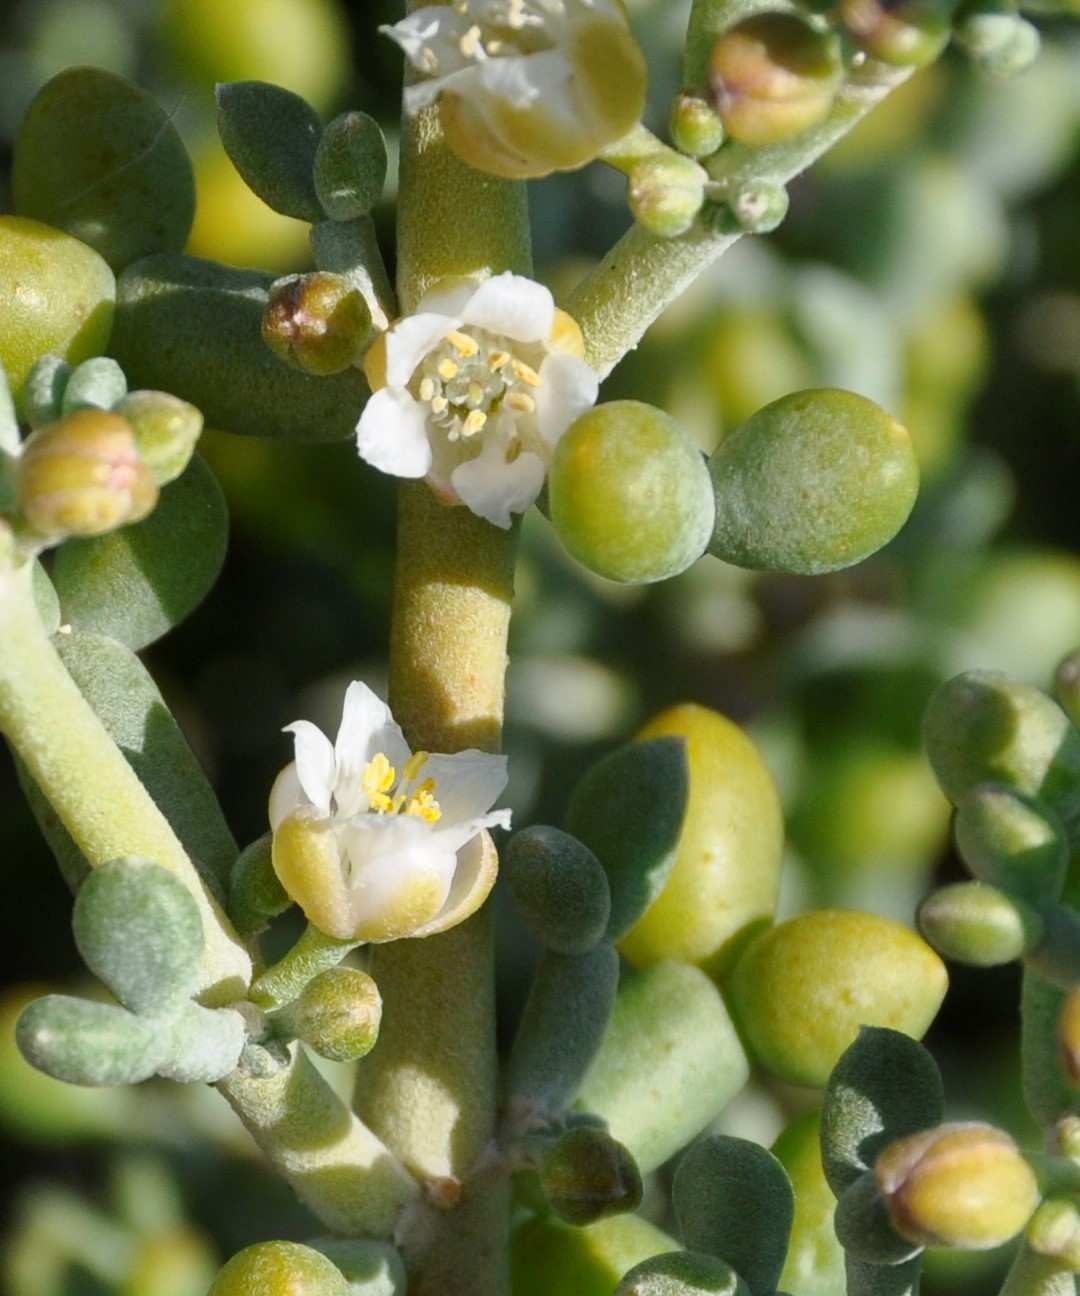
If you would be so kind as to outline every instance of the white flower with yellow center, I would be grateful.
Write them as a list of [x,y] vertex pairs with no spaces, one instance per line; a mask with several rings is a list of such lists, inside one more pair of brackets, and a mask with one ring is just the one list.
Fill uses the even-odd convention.
[[644,58],[630,31],[621,0],[455,0],[449,5],[426,5],[385,31],[401,46],[413,67],[429,79],[406,88],[405,109],[414,114],[440,96],[440,117],[450,146],[466,162],[482,170],[513,178],[533,177],[582,166],[639,123],[648,77]]
[[354,682],[346,692],[340,727],[334,744],[313,724],[301,720],[286,727],[294,736],[295,760],[277,777],[269,799],[273,866],[283,886],[314,926],[336,939],[375,942],[434,934],[458,923],[477,909],[493,886],[497,864],[485,827],[509,826],[510,811],[490,809],[507,782],[506,757],[471,750],[449,755],[412,752],[385,704],[364,683]]
[[463,503],[476,514],[503,528],[535,501],[545,481],[556,443],[570,424],[597,400],[598,377],[581,357],[584,349],[580,331],[570,316],[556,309],[549,290],[521,276],[506,273],[481,281],[449,281],[436,286],[419,303],[415,314],[401,319],[376,342],[363,363],[373,391],[356,428],[359,454],[376,468],[396,476],[426,479],[445,503]]

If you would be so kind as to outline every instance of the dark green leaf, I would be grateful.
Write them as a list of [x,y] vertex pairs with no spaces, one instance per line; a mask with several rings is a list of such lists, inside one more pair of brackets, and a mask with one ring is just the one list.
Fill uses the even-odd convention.
[[224,148],[246,183],[266,204],[283,215],[313,223],[322,219],[324,213],[314,186],[313,171],[323,123],[313,108],[300,96],[281,87],[258,81],[244,81],[221,84],[216,90],[218,129]]

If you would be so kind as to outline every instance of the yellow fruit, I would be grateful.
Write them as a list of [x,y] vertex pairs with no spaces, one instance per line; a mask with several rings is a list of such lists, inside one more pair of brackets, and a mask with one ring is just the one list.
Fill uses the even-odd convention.
[[738,726],[716,711],[689,703],[666,710],[647,724],[637,737],[683,736],[687,740],[690,798],[672,873],[657,899],[619,944],[620,953],[638,967],[673,958],[703,965],[712,973],[724,970],[748,935],[773,917],[777,895],[783,838],[782,812],[776,785],[756,745]]

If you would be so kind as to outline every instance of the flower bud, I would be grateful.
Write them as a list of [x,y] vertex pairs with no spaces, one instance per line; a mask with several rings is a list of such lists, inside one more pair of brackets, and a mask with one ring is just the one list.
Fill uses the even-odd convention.
[[604,1130],[587,1127],[576,1127],[563,1134],[545,1156],[539,1168],[540,1183],[554,1213],[567,1222],[579,1227],[607,1217],[636,1210],[642,1199],[642,1181],[640,1173],[627,1149]]
[[827,117],[843,76],[839,41],[836,35],[817,31],[800,18],[789,13],[769,12],[752,16],[723,33],[714,44],[709,61],[710,84],[715,104],[728,136],[753,148],[773,144],[802,133]]
[[1080,1272],[1080,1211],[1074,1202],[1066,1198],[1047,1198],[1039,1206],[1032,1217],[1026,1232],[1027,1241],[1032,1250],[1040,1255],[1052,1258],[1060,1263],[1063,1268],[1073,1272]]
[[704,188],[707,178],[705,171],[693,160],[679,153],[663,152],[647,155],[634,163],[629,173],[628,201],[635,220],[650,233],[663,238],[675,237],[689,230],[704,202]]
[[861,50],[873,57],[891,65],[922,67],[936,59],[947,45],[951,32],[951,4],[937,0],[847,0],[841,0],[839,11],[842,22]]
[[127,395],[113,407],[113,412],[127,420],[133,430],[139,455],[151,470],[159,486],[167,484],[179,476],[189,463],[197,441],[203,429],[203,416],[195,406],[168,393],[157,391],[136,391]]
[[378,1037],[382,1007],[381,997],[375,981],[367,974],[355,968],[338,967],[326,971],[313,978],[302,991],[295,1009],[294,1026],[298,1037],[322,1057],[335,1061],[348,1061],[365,1056],[374,1046]]
[[897,1232],[921,1245],[942,1245],[964,1250],[984,1250],[1004,1244],[1024,1228],[1040,1200],[1035,1174],[1008,1134],[980,1122],[947,1124],[909,1136],[889,1146],[876,1160],[875,1175]]
[[262,324],[263,339],[276,356],[305,373],[324,376],[342,372],[359,359],[371,341],[372,329],[370,310],[362,294],[343,277],[326,271],[318,271],[307,274],[285,276],[271,286]]
[[705,158],[717,151],[724,139],[723,123],[715,109],[704,97],[689,91],[682,91],[675,97],[672,107],[669,126],[672,141],[680,151],[694,158]]
[[1043,933],[1043,925],[1036,911],[996,887],[975,882],[954,884],[938,889],[923,902],[918,913],[919,928],[925,938],[945,957],[969,965],[983,967],[997,966],[1019,958],[1038,943]]
[[1038,31],[1032,24],[1015,12],[1000,5],[991,2],[972,9],[957,27],[955,33],[957,41],[981,70],[988,75],[1003,78],[1015,75],[1027,69],[1037,58],[1040,47],[1040,37]]
[[158,488],[151,470],[138,456],[134,433],[126,420],[112,413],[88,409],[75,412],[32,433],[24,445],[18,472],[18,488],[20,507],[33,530],[54,540],[66,535],[87,537],[103,534],[146,517],[157,502]]
[[752,181],[740,187],[726,199],[723,209],[727,211],[734,223],[734,232],[757,234],[769,233],[780,225],[787,214],[789,203],[788,193],[784,186],[765,181]]

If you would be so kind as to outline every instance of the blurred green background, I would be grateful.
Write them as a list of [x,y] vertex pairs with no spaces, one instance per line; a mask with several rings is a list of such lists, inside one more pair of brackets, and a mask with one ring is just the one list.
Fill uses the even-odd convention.
[[[852,570],[810,579],[756,575],[708,559],[659,588],[621,588],[588,576],[562,553],[539,513],[526,517],[513,630],[507,736],[516,822],[562,822],[568,789],[597,756],[666,704],[694,699],[740,720],[758,739],[781,786],[790,824],[784,913],[828,903],[870,908],[907,922],[928,884],[961,876],[948,848],[948,810],[919,752],[920,710],[937,682],[971,665],[1004,669],[1042,686],[1080,632],[1080,31],[1046,20],[1044,53],[1034,69],[1009,82],[989,82],[952,53],[897,92],[850,139],[792,187],[791,217],[774,237],[742,242],[668,312],[605,386],[605,395],[649,400],[681,419],[707,451],[764,402],[802,386],[843,385],[876,400],[908,424],[920,453],[924,489],[910,523],[889,548]],[[222,1257],[262,1236],[304,1237],[311,1222],[243,1144],[218,1096],[153,1081],[135,1091],[67,1091],[21,1068],[9,1030],[28,983],[61,983],[79,975],[69,925],[70,901],[3,759],[0,768],[0,828],[9,898],[0,915],[5,1002],[0,1067],[3,1196],[9,1221],[0,1270],[11,1296],[201,1296]],[[225,488],[233,518],[229,556],[216,591],[185,624],[146,653],[149,666],[211,775],[241,843],[264,832],[268,787],[292,751],[280,727],[301,715],[334,732],[343,684],[384,679],[394,541],[394,484],[361,464],[351,446],[297,447],[212,430],[201,447]],[[37,88],[64,66],[94,62],[148,86],[180,127],[196,165],[199,209],[190,252],[280,271],[306,268],[306,229],[266,210],[244,187],[214,141],[212,83],[259,78],[298,90],[324,115],[361,107],[396,135],[401,56],[374,28],[401,15],[389,0],[22,0],[0,11],[0,212],[12,209],[6,181],[17,124]],[[1016,1055],[1016,971],[954,971],[953,988],[929,1041],[944,1070],[954,1116],[983,1115],[1031,1138],[1019,1101]],[[599,165],[532,185],[537,274],[565,290],[629,223],[620,175]],[[628,0],[634,26],[651,59],[650,123],[660,131],[677,82],[686,0]],[[723,1118],[727,1130],[767,1142],[814,1097],[760,1081]],[[926,1292],[993,1292],[993,1257],[931,1257]],[[506,945],[501,985],[508,1018],[528,982],[527,946],[503,905]],[[393,175],[376,218],[387,257],[392,259]]]

